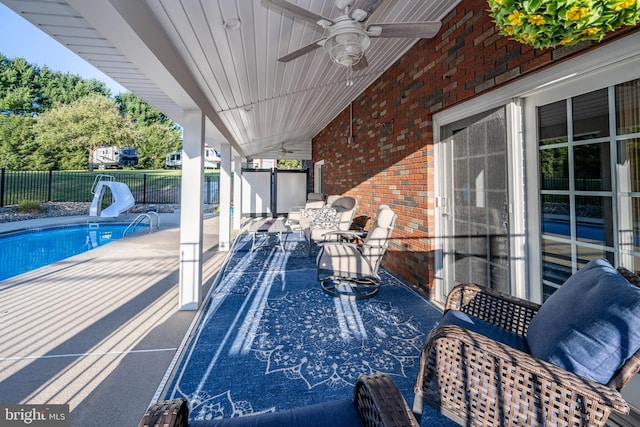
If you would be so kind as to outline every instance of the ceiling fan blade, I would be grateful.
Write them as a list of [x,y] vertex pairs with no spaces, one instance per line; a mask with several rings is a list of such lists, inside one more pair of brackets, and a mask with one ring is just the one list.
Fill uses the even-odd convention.
[[366,68],[367,66],[368,68],[368,62],[366,56],[367,55],[363,55],[361,59],[354,65],[352,66],[352,70],[354,71],[358,71]]
[[367,18],[365,18],[365,21],[369,18],[374,11],[381,5],[384,0],[358,0],[355,5],[355,8],[365,11],[367,14]]
[[333,21],[315,13],[284,0],[261,0],[262,5],[282,12],[307,21],[315,24],[319,21],[327,21],[333,24]]
[[314,42],[299,49],[277,59],[280,62],[288,62],[299,57],[316,49],[321,46],[321,42],[325,40],[325,37]]
[[443,24],[437,20],[432,22],[421,22],[399,23],[388,23],[372,24],[367,27],[367,30],[372,27],[378,27],[382,29],[381,35],[375,37],[390,38],[388,37],[424,38],[432,38],[437,34]]

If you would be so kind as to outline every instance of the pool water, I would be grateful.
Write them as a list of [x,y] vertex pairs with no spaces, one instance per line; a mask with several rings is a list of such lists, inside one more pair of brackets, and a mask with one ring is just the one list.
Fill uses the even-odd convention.
[[30,230],[0,235],[0,281],[90,250],[121,238],[128,224],[83,224]]

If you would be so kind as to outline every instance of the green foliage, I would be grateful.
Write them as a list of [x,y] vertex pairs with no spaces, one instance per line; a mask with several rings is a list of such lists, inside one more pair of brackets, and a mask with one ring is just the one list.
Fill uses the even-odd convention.
[[164,124],[158,123],[152,123],[139,129],[139,133],[141,140],[139,151],[139,167],[146,169],[157,169],[165,166],[165,162],[166,154],[178,150],[181,145],[181,135],[179,131]]
[[277,168],[280,169],[295,170],[299,170],[302,168],[302,164],[301,160],[285,159],[279,159],[277,162]]
[[36,149],[32,128],[35,118],[27,115],[15,115],[0,114],[0,168],[8,168],[20,170],[25,170],[32,169],[33,164],[32,154]]
[[172,121],[159,111],[147,103],[137,96],[131,93],[124,93],[116,96],[114,99],[122,114],[127,117],[137,126],[142,126],[154,124],[163,124],[169,127],[176,127],[174,122]]
[[522,43],[531,45],[536,48],[554,47],[561,45],[572,45],[585,40],[601,40],[606,33],[626,25],[636,25],[640,18],[640,2],[636,0],[488,0],[490,8],[490,14],[499,28],[502,34]]
[[20,201],[18,205],[18,211],[22,213],[39,213],[43,212],[43,208],[41,204],[40,203],[36,201],[24,200],[25,201]]
[[25,59],[21,58],[10,59],[0,53],[0,112],[4,114],[36,115],[60,103],[68,103],[90,94],[97,93],[109,97],[109,91],[105,84],[94,79],[88,80],[76,75],[55,72],[46,67],[38,67],[28,63]]
[[131,122],[125,119],[120,113],[116,104],[108,98],[100,94],[86,96],[68,104],[62,104],[43,113],[38,118],[34,128],[37,144],[52,153],[60,152],[66,155],[62,157],[57,156],[58,160],[54,165],[54,169],[79,169],[91,164],[91,158],[94,150],[101,146],[115,145],[124,146],[137,146],[138,136]]
[[136,146],[140,152],[139,167],[163,167],[166,153],[179,149],[181,134],[177,124],[132,93],[119,94],[111,100],[109,90],[104,83],[94,79],[85,79],[78,75],[55,72],[45,66],[41,67],[30,64],[23,58],[10,59],[0,53],[0,168],[7,167],[19,170],[53,170],[86,169],[93,150],[101,145]]

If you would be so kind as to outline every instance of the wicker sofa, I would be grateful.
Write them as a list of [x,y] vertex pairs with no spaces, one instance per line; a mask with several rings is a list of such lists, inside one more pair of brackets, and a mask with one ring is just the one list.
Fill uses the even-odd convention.
[[188,421],[188,404],[182,399],[178,399],[160,402],[151,406],[142,417],[138,427],[196,427],[200,426],[259,427],[297,427],[355,427],[359,426],[376,427],[390,426],[403,427],[418,427],[417,422],[393,380],[386,374],[377,373],[360,377],[355,384],[353,398],[322,403],[280,412],[225,419]]
[[[448,296],[443,320],[430,334],[423,346],[413,411],[419,416],[422,412],[423,401],[463,426],[603,426],[613,410],[628,414],[629,408],[619,392],[640,367],[640,292],[638,276],[622,268],[615,269],[603,260],[594,260],[577,272],[541,306],[473,284],[458,285]],[[599,355],[598,344],[609,348],[610,354],[593,361]],[[541,352],[540,346],[545,357],[536,357],[532,353]],[[551,341],[552,346],[545,347],[545,341]]]

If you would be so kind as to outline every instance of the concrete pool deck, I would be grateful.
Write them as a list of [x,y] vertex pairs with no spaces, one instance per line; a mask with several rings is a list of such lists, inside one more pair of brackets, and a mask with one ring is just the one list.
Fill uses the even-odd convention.
[[[179,214],[161,214],[160,230],[152,233],[138,233],[64,260],[0,282],[0,321],[3,338],[0,342],[0,404],[27,403],[70,404],[70,426],[136,426],[151,401],[185,336],[197,312],[178,310],[179,250]],[[228,253],[218,251],[218,216],[204,220],[203,296],[213,282]],[[0,233],[27,228],[86,222],[88,216],[40,219],[0,224]],[[124,221],[130,222],[134,217],[130,214]]]

